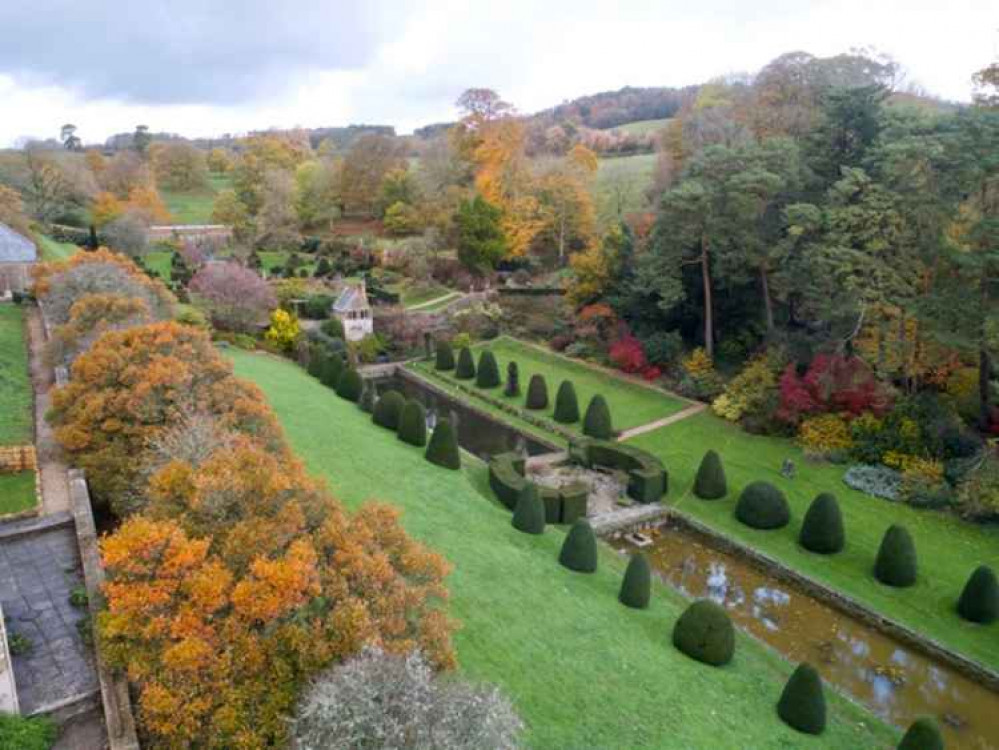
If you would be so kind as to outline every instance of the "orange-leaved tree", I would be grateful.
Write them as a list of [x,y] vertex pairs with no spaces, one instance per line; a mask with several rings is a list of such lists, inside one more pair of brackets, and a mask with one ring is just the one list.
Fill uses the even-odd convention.
[[54,365],[67,365],[88,348],[106,331],[120,329],[151,322],[152,318],[148,303],[140,297],[115,293],[94,293],[84,295],[75,301],[70,308],[68,321],[54,329],[47,347],[47,354]]

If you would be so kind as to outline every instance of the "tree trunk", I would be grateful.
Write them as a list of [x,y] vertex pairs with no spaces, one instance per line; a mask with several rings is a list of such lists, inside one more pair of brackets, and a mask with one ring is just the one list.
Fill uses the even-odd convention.
[[760,275],[763,298],[765,309],[767,332],[768,338],[772,338],[775,331],[775,327],[772,298],[771,298],[767,273],[765,268],[760,266]]
[[713,359],[714,345],[713,299],[709,260],[709,246],[706,238],[702,236],[702,247],[701,260],[704,301],[704,328],[705,350],[708,356]]

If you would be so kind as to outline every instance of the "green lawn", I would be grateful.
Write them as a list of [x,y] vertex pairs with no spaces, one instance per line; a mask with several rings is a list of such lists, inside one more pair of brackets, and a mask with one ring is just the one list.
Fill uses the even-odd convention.
[[0,518],[6,514],[23,512],[36,506],[37,500],[35,488],[35,475],[34,470],[8,474],[0,473]]
[[669,122],[671,118],[656,119],[636,121],[617,126],[611,130],[625,133],[631,135],[645,135],[661,131]]
[[[269,275],[273,275],[277,271],[282,270],[291,253],[288,251],[257,251],[261,261],[262,270]],[[296,274],[301,268],[307,269],[310,276],[314,274],[318,262],[313,256],[303,253],[299,253],[299,257],[305,262],[296,270]]]
[[173,251],[167,250],[156,250],[147,252],[143,258],[143,262],[146,267],[166,282],[170,282],[171,272],[171,267],[173,256]]
[[820,739],[797,734],[778,721],[773,708],[791,666],[747,637],[740,636],[736,660],[726,668],[712,669],[685,658],[668,645],[671,626],[685,605],[679,595],[658,584],[649,611],[626,610],[615,600],[625,562],[607,547],[601,549],[601,571],[589,576],[567,572],[555,562],[564,532],[551,527],[542,537],[524,536],[510,527],[508,512],[489,498],[485,466],[467,456],[462,472],[450,472],[425,463],[421,450],[401,443],[391,433],[372,426],[369,416],[337,397],[290,362],[259,354],[228,350],[239,375],[258,383],[277,413],[294,448],[313,473],[326,478],[335,494],[350,508],[374,497],[402,509],[406,530],[442,553],[451,563],[449,612],[462,626],[454,638],[461,667],[468,676],[499,684],[511,697],[528,726],[530,747],[547,749],[650,748],[865,748],[890,746],[896,733],[855,705],[831,695],[831,725]]
[[461,292],[450,292],[435,299],[432,304],[424,304],[418,308],[417,312],[423,312],[430,313],[439,311],[447,307],[460,298],[464,296]]
[[47,235],[39,234],[38,237],[42,259],[47,262],[63,261],[75,254],[79,249],[77,245],[70,243],[59,242]]
[[454,294],[451,290],[446,287],[437,284],[423,285],[416,285],[410,284],[403,287],[400,298],[402,305],[408,308],[438,299],[445,296]]
[[[848,488],[841,479],[845,467],[807,461],[800,450],[787,440],[749,435],[730,423],[705,412],[630,441],[664,459],[670,474],[669,502],[682,511],[724,533],[783,561],[787,566],[846,593],[874,609],[995,670],[999,670],[999,623],[985,627],[963,621],[954,611],[956,601],[969,575],[980,563],[999,564],[999,527],[976,526],[939,512],[919,510],[864,495]],[[806,509],[818,492],[833,492],[840,502],[847,534],[847,547],[842,553],[829,557],[808,553],[797,545],[797,534]],[[915,540],[920,562],[920,577],[915,587],[896,590],[876,582],[871,571],[881,537],[892,522],[905,525]],[[758,531],[742,525],[733,517],[734,501],[740,488],[752,480],[768,480],[785,491],[792,509],[792,524],[781,531]],[[711,447],[723,456],[730,492],[728,499],[704,502],[689,492],[702,455]],[[782,462],[788,456],[797,466],[797,478],[787,481],[778,474]]]
[[33,439],[32,391],[29,377],[27,344],[23,308],[9,303],[0,303],[0,445],[17,445],[31,443]]
[[171,215],[170,224],[182,225],[187,224],[211,224],[211,216],[216,193],[231,187],[231,178],[226,175],[210,174],[208,180],[208,185],[204,189],[193,191],[176,191],[161,189],[160,193]]
[[645,192],[650,185],[657,158],[655,153],[618,157],[599,158],[597,173],[593,188],[598,220],[604,226],[616,221],[619,213],[624,214],[651,210]]

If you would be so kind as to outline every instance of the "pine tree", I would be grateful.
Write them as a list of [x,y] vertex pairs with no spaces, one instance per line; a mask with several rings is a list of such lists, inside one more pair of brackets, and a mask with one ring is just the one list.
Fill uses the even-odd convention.
[[619,595],[619,601],[629,607],[640,609],[648,608],[651,591],[651,573],[648,561],[642,552],[636,552],[632,554],[625,573]]

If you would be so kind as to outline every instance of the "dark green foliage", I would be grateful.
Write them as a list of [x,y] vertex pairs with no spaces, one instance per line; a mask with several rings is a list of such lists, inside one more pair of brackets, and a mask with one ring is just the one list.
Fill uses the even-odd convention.
[[405,404],[405,399],[398,391],[390,390],[382,394],[375,406],[373,413],[373,422],[378,425],[394,431],[398,430],[401,414]]
[[409,399],[403,407],[400,417],[398,431],[398,438],[404,442],[416,446],[422,447],[426,445],[427,441],[426,414],[424,407],[419,401]]
[[475,366],[471,351],[468,347],[463,347],[459,353],[456,372],[455,374],[458,379],[473,379],[476,374]]
[[720,456],[715,450],[710,450],[705,453],[700,464],[695,480],[693,491],[698,498],[711,500],[723,498],[727,493],[727,482],[722,461]]
[[369,383],[365,387],[359,403],[361,410],[367,413],[373,413],[377,396],[376,389],[373,383]]
[[807,550],[821,554],[832,554],[840,552],[845,546],[845,535],[841,512],[835,496],[829,493],[821,493],[814,500],[806,513],[799,536],[799,542]]
[[508,397],[516,397],[520,395],[519,376],[519,369],[516,362],[512,361],[508,363],[506,385],[504,391],[504,395]]
[[766,530],[782,528],[790,522],[790,510],[786,498],[779,489],[767,482],[761,481],[756,481],[745,487],[738,500],[735,511],[736,518],[746,525],[753,528]]
[[990,567],[982,565],[974,571],[965,586],[958,602],[957,609],[961,617],[969,621],[984,624],[988,624],[999,618],[999,585],[994,572]]
[[507,242],[501,225],[502,217],[502,210],[483,199],[479,194],[473,200],[461,202],[454,216],[458,260],[473,273],[482,274],[492,270],[507,252]]
[[436,344],[436,354],[435,369],[439,371],[449,371],[455,368],[455,361],[452,347],[450,343],[446,341],[438,341]]
[[673,633],[673,644],[679,651],[696,660],[712,666],[721,666],[730,662],[734,654],[735,644],[735,635],[734,628],[725,609],[711,600],[704,599],[692,603],[675,623]]
[[307,366],[307,372],[312,376],[316,378],[320,378],[322,371],[325,356],[322,347],[316,344],[312,344],[309,349],[309,358]]
[[574,387],[571,381],[566,380],[561,383],[557,393],[554,414],[554,419],[558,422],[565,424],[572,424],[579,421],[580,416],[579,414],[578,401]]
[[307,298],[301,307],[301,314],[303,318],[314,320],[326,320],[330,313],[331,308],[335,300],[332,296],[324,294],[318,294]]
[[480,355],[476,377],[476,385],[481,388],[493,388],[500,385],[500,379],[498,367],[496,360],[492,352],[488,350],[484,350]]
[[533,410],[542,410],[548,408],[548,398],[547,385],[543,376],[536,374],[530,378],[526,400],[526,408]]
[[426,460],[436,465],[454,470],[461,469],[461,459],[456,434],[449,421],[441,418],[433,431],[425,455]]
[[364,387],[363,379],[359,373],[354,368],[348,368],[342,372],[337,385],[336,392],[338,396],[352,402],[357,403],[361,397]]
[[538,535],[544,532],[546,517],[545,507],[538,493],[537,487],[532,482],[527,482],[521,490],[513,513],[512,522],[513,527],[525,533]]
[[342,359],[339,355],[333,354],[326,357],[322,366],[319,377],[321,382],[328,387],[336,389],[345,366]]
[[0,713],[0,748],[12,750],[48,750],[55,741],[59,733],[57,726],[52,720],[46,717],[38,717],[30,718],[18,715]]
[[915,546],[909,533],[904,527],[897,525],[892,525],[885,533],[878,552],[875,564],[874,575],[881,582],[894,587],[908,587],[915,583],[917,576],[917,558]]
[[788,680],[777,705],[777,713],[786,724],[803,733],[818,735],[824,731],[826,722],[826,707],[821,677],[811,665],[802,662]]
[[910,726],[897,747],[897,750],[944,750],[945,746],[944,741],[937,723],[931,717],[922,717],[914,721]]
[[650,600],[651,586],[651,575],[649,563],[644,555],[640,552],[634,552],[631,557],[623,579],[619,595],[619,601],[629,607],[641,609],[647,608]]
[[612,438],[614,433],[611,415],[608,404],[602,395],[596,393],[589,402],[583,421],[583,434],[601,440],[608,440]]
[[344,339],[344,329],[342,321],[338,318],[332,317],[323,321],[320,326],[321,332],[330,337],[340,339]]
[[587,519],[578,519],[572,526],[563,544],[559,558],[560,565],[577,572],[591,573],[597,570],[597,548],[595,535]]

